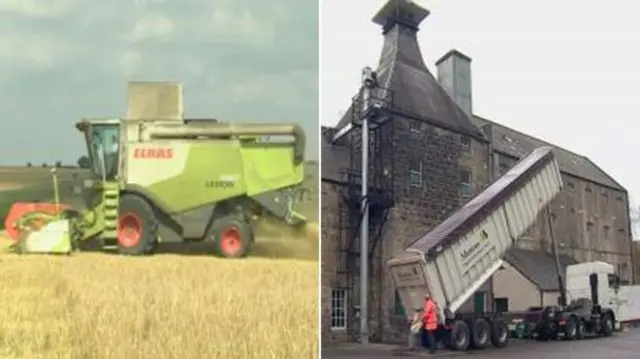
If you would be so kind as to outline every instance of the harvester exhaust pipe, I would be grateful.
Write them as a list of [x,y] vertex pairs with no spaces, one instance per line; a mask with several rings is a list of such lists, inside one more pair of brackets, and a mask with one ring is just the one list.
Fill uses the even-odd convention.
[[60,213],[60,197],[59,184],[57,172],[57,169],[58,168],[54,167],[51,169],[53,185],[54,197],[54,204],[56,213]]
[[191,136],[196,137],[220,137],[243,136],[290,136],[294,137],[294,160],[296,164],[301,163],[304,159],[304,153],[306,138],[305,133],[301,126],[294,124],[242,124],[222,123],[215,126],[199,126],[195,123],[185,127],[182,123],[175,124],[171,123],[152,124],[148,130],[151,139],[167,139],[187,137]]

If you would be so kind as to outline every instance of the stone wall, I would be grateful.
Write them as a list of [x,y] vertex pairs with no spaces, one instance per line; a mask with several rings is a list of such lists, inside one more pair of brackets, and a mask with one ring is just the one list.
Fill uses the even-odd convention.
[[633,242],[633,251],[634,271],[634,283],[638,283],[640,280],[640,241],[637,241]]
[[339,225],[340,219],[339,217],[340,195],[344,187],[338,184],[324,181],[321,184],[321,221],[322,219],[321,233],[321,323],[322,343],[342,342],[348,340],[347,332],[341,331],[331,331],[331,290],[334,288],[341,288],[345,286],[345,283],[340,283],[337,272],[339,261],[345,259],[339,257],[340,243],[341,235]]

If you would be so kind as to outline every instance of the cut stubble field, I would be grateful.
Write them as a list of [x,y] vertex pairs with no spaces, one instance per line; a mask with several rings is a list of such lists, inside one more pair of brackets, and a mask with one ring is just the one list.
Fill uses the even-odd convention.
[[[318,358],[317,277],[318,261],[290,258],[281,259],[269,258],[270,244],[279,244],[262,242],[254,257],[238,260],[221,259],[208,255],[159,254],[151,257],[127,257],[97,253],[82,253],[69,256],[53,256],[2,254],[0,260],[2,270],[0,304],[0,357],[4,359],[17,358],[88,358],[95,359],[144,358],[226,358]],[[313,257],[313,241],[305,240],[307,247],[297,243],[298,255]]]

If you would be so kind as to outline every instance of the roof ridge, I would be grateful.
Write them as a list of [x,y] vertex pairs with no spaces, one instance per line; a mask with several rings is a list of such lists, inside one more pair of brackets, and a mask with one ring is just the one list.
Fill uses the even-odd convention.
[[506,132],[511,132],[533,142],[538,142],[552,147],[571,157],[567,158],[573,165],[580,166],[575,162],[579,159],[587,162],[593,169],[599,173],[600,179],[588,176],[583,173],[577,172],[573,173],[571,169],[564,169],[568,173],[606,187],[622,191],[627,192],[626,188],[606,171],[587,156],[557,145],[550,142],[497,122],[475,114],[472,116],[476,119],[476,123],[479,121],[492,125],[498,128],[502,128]]
[[584,155],[578,153],[540,138],[513,128],[503,124],[486,118],[475,114],[473,116],[483,121],[485,121],[495,125],[500,126],[518,134],[534,140],[538,141],[555,148],[559,149],[576,156],[582,158],[586,159],[590,161],[588,157]]

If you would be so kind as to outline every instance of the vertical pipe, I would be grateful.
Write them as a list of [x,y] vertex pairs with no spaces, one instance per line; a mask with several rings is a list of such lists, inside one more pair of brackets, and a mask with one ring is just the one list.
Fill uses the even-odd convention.
[[368,331],[368,245],[369,216],[368,193],[369,128],[368,118],[369,114],[369,104],[371,93],[371,86],[369,79],[372,70],[368,67],[363,69],[362,78],[363,91],[362,110],[362,134],[361,149],[362,155],[361,168],[361,197],[362,205],[361,209],[362,213],[360,251],[360,343],[368,343],[369,338]]
[[561,267],[555,234],[553,226],[554,226],[552,218],[551,213],[548,207],[545,210],[550,232],[551,246],[552,254],[554,258],[556,273],[558,281],[558,287],[560,295],[560,306],[567,306],[567,302],[566,291],[562,274],[562,267]]
[[57,173],[57,168],[55,167],[51,169],[53,184],[54,199],[54,203],[56,216],[59,215],[60,209],[60,200],[59,187],[59,183]]

